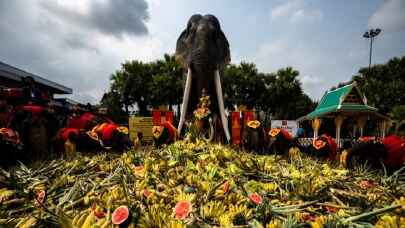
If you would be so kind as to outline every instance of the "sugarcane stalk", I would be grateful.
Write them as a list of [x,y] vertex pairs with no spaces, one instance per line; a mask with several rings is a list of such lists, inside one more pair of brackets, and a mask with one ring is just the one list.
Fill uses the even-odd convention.
[[393,205],[391,206],[379,209],[369,212],[364,213],[359,215],[354,216],[344,219],[343,222],[346,223],[356,221],[370,216],[374,216],[388,211],[394,210],[401,207],[401,205]]
[[351,207],[339,205],[334,204],[330,203],[316,203],[316,205],[330,207],[341,209],[351,209]]

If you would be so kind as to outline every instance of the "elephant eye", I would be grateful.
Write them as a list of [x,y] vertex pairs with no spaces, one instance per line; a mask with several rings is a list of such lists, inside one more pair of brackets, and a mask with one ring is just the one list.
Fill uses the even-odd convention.
[[208,27],[210,30],[215,30],[215,26],[211,24],[209,24]]

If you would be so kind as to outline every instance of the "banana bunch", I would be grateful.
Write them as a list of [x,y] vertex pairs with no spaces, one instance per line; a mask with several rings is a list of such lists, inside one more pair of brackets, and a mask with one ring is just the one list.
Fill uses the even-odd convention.
[[171,220],[170,212],[165,208],[161,205],[159,205],[155,204],[148,208],[142,215],[139,221],[139,227],[143,228],[156,227],[164,227],[168,224],[171,224],[172,218]]
[[235,218],[239,216],[243,217],[246,220],[250,220],[252,217],[252,213],[254,212],[245,205],[246,204],[240,204],[234,205],[230,204],[229,207],[228,213],[231,214],[233,218]]
[[223,203],[224,202],[216,201],[209,201],[209,202],[205,204],[202,208],[202,217],[205,219],[215,221],[219,221],[219,217],[224,213],[226,209]]
[[242,174],[243,172],[242,168],[241,170],[235,163],[228,162],[230,163],[227,163],[227,170],[226,170],[228,174],[230,174],[232,176],[237,176]]
[[38,221],[35,217],[29,216],[23,218],[17,223],[16,227],[22,228],[26,228],[35,227],[35,225],[36,225]]
[[229,204],[236,205],[245,203],[247,200],[247,198],[240,193],[236,192],[238,193],[232,193],[228,194],[225,196],[225,200],[224,201]]
[[283,227],[282,225],[282,221],[278,219],[273,219],[275,220],[271,220],[270,223],[269,222],[266,226],[266,228],[279,228]]
[[10,199],[14,196],[15,192],[14,190],[10,190],[6,188],[2,188],[1,190],[0,188],[0,203],[4,202]]
[[180,192],[174,197],[174,201],[176,202],[185,200],[186,201],[193,202],[191,203],[195,202],[196,199],[196,195],[195,194],[185,193],[180,190],[178,190],[182,192]]
[[376,228],[400,228],[405,227],[405,219],[404,217],[400,217],[400,218],[394,215],[395,216],[387,215],[383,215],[378,221],[375,225]]
[[74,227],[87,228],[97,227],[102,228],[106,228],[111,226],[112,225],[111,221],[111,217],[108,213],[106,217],[101,218],[97,218],[92,210],[85,210],[80,213],[77,214],[72,220],[72,224]]
[[323,228],[326,223],[328,222],[328,218],[325,216],[318,216],[320,217],[316,217],[315,219],[316,220],[310,223],[310,224],[312,228]]
[[401,205],[401,207],[395,210],[396,213],[404,215],[405,213],[405,197],[401,196],[398,200],[397,198],[393,203],[395,205]]
[[232,219],[233,221],[233,216],[231,214],[227,213],[223,214],[219,217],[219,222],[221,227],[228,228],[234,227],[233,226],[233,224]]

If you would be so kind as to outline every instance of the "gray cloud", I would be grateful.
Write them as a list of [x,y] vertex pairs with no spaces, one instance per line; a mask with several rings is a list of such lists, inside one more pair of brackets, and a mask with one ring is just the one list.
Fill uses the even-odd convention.
[[[143,46],[148,38],[142,38],[148,31],[144,21],[148,18],[147,3],[143,0],[121,1],[111,0],[101,2],[80,0],[89,10],[88,12],[80,11],[76,13],[64,5],[55,5],[55,1],[51,0],[31,1],[17,0],[13,1],[0,1],[0,60],[12,65],[70,87],[74,90],[73,98],[83,102],[96,103],[109,86],[109,76],[120,67],[120,62],[136,57],[131,54],[131,49],[137,49],[140,56],[147,52],[136,45]],[[148,43],[152,49],[154,43]]]
[[145,23],[149,18],[148,5],[145,0],[109,0],[104,2],[100,1],[90,1],[87,12],[80,12],[76,10],[66,8],[56,2],[47,1],[40,3],[43,7],[55,16],[62,18],[77,26],[86,26],[90,29],[95,29],[102,33],[112,35],[122,39],[123,34],[136,35],[144,35],[149,32]]
[[392,32],[405,32],[405,0],[386,0],[372,15],[369,20],[369,27],[382,27],[384,30]]

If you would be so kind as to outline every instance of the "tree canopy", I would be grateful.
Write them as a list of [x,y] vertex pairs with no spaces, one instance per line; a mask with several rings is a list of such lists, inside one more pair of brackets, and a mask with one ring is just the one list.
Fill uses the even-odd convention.
[[[275,118],[284,119],[295,119],[312,111],[315,106],[314,102],[303,92],[301,83],[299,80],[299,72],[291,67],[283,68],[274,73],[260,73],[254,63],[241,62],[243,63],[228,65],[224,70],[222,80],[225,105],[226,109],[233,110],[240,105],[245,105],[258,111],[263,111],[267,114]],[[103,97],[101,103],[108,108],[111,115],[119,113],[124,113],[129,114],[129,110],[136,108],[141,115],[150,115],[148,108],[163,105],[168,105],[172,108],[177,107],[177,111],[182,103],[185,74],[179,64],[176,62],[174,57],[166,54],[162,59],[152,62],[146,63],[138,61],[128,61],[122,64],[121,68],[112,74],[110,90]]]
[[396,57],[383,64],[375,65],[370,68],[361,68],[357,74],[353,76],[352,81],[356,81],[367,98],[369,104],[377,108],[382,113],[389,116],[393,119],[396,125],[395,128],[399,129],[400,125],[405,124],[404,119],[405,121],[405,56],[400,58]]

